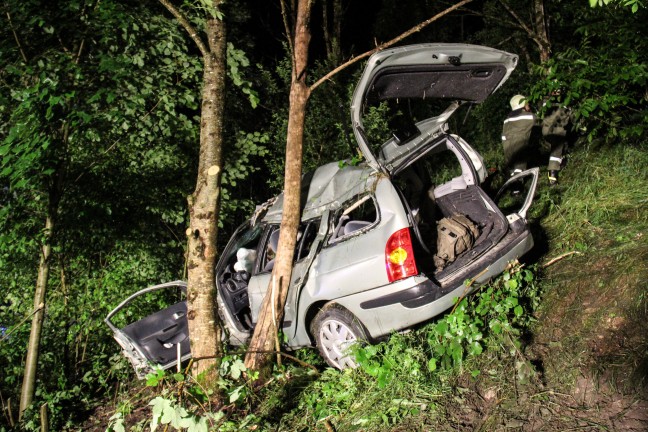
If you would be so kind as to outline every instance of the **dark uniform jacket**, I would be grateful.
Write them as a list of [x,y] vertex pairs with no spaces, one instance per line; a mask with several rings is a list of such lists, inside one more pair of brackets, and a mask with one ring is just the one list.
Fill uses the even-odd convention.
[[516,110],[511,111],[504,121],[502,133],[502,143],[507,165],[514,164],[522,155],[521,153],[527,152],[532,129],[537,123],[536,115],[521,108]]

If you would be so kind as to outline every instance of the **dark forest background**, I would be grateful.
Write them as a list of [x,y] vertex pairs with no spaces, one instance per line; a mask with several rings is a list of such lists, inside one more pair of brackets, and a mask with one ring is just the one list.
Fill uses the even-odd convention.
[[[109,413],[128,413],[122,395],[133,395],[134,375],[102,319],[126,296],[148,285],[185,278],[187,200],[196,180],[200,112],[201,58],[184,31],[161,4],[153,1],[79,0],[60,1],[4,0],[0,33],[0,367],[0,430],[10,430],[11,417],[16,418],[31,318],[40,305],[34,305],[34,288],[44,244],[52,244],[35,402],[15,429],[38,430],[40,405],[47,402],[51,430],[80,430],[95,414],[96,406],[110,407]],[[627,179],[605,187],[625,189],[623,214],[637,208],[633,234],[622,230],[617,234],[641,245],[639,256],[645,253],[645,191],[645,167],[645,128],[647,124],[647,12],[641,1],[622,1],[592,6],[585,0],[476,0],[399,43],[446,42],[486,45],[520,55],[520,65],[496,95],[453,118],[451,127],[483,154],[495,179],[503,168],[500,135],[511,95],[526,94],[538,111],[544,96],[559,88],[572,111],[579,150],[602,165],[593,170],[583,155],[580,167],[593,177],[574,181],[582,190],[606,177],[607,170],[628,169]],[[227,1],[223,18],[228,24],[228,78],[225,115],[224,156],[219,241],[223,247],[234,229],[261,203],[279,192],[283,184],[290,66],[279,1],[261,0]],[[317,0],[313,8],[309,79],[312,83],[336,67],[447,8],[453,3],[421,0]],[[361,61],[339,73],[316,90],[309,101],[305,132],[304,172],[327,162],[352,158],[349,102],[363,65]],[[582,252],[593,245],[564,234],[570,225],[549,225],[541,240],[554,243],[537,254],[576,249]],[[302,402],[295,401],[267,414],[255,412],[251,401],[230,418],[232,431],[254,413],[253,425],[275,431],[270,414],[287,413]],[[399,429],[395,426],[422,411],[399,407],[396,414],[359,424],[346,430]],[[535,215],[537,221],[580,208],[578,201],[565,210],[567,192],[561,200],[553,194],[539,200],[543,212]],[[570,223],[597,225],[593,202]],[[632,297],[640,310],[645,304],[645,278]],[[344,393],[344,373],[329,394],[320,388],[320,397]],[[199,25],[199,2],[181,6]],[[325,418],[315,409],[298,415]],[[607,206],[599,217],[604,219],[614,212]],[[538,22],[546,23],[545,39],[539,30]],[[645,339],[633,346],[644,353]],[[311,428],[326,430],[324,421]],[[643,365],[641,352],[633,361]]]

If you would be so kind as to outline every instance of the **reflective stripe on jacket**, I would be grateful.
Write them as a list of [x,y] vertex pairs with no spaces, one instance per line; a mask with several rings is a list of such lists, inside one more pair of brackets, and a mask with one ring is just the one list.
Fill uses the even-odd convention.
[[527,112],[523,108],[510,112],[504,121],[502,133],[502,141],[514,141],[516,144],[521,142],[526,143],[529,139],[533,127],[536,123],[536,116],[531,112]]

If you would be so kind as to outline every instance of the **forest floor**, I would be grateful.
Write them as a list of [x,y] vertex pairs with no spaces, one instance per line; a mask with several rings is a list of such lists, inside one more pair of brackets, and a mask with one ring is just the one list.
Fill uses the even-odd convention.
[[[454,374],[442,394],[433,395],[434,408],[423,409],[376,426],[363,425],[347,404],[324,421],[308,420],[309,411],[299,407],[308,404],[295,401],[284,403],[283,410],[259,423],[226,430],[244,430],[399,431],[648,431],[648,211],[647,155],[640,149],[602,148],[575,153],[563,173],[559,187],[549,188],[543,177],[529,219],[534,229],[535,249],[526,262],[539,264],[538,277],[542,295],[533,326],[517,356],[498,362],[497,357],[485,356],[464,373]],[[106,430],[108,419],[115,411],[114,403],[105,403],[84,426],[82,430]],[[142,430],[151,409],[145,405],[133,407],[128,423],[136,430]],[[526,376],[518,374],[520,358],[532,365],[532,372]],[[482,372],[475,377],[468,371],[478,367]],[[264,407],[257,407],[257,419],[262,418]]]
[[[542,303],[536,317],[536,323],[524,349],[524,356],[534,365],[535,375],[527,382],[517,381],[514,365],[500,365],[499,373],[489,377],[482,374],[478,380],[462,375],[457,381],[454,408],[446,407],[447,421],[435,422],[430,430],[615,431],[648,431],[648,226],[646,169],[639,161],[631,161],[637,156],[645,161],[645,157],[631,149],[598,149],[573,155],[556,188],[540,187],[536,197],[537,205],[530,218],[535,227],[536,250],[528,260],[543,264],[539,277],[543,288]],[[563,256],[566,251],[569,255],[549,265],[551,258]]]

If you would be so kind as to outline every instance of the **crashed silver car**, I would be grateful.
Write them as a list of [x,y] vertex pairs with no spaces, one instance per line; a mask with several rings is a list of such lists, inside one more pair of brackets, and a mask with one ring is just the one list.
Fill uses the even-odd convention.
[[[504,270],[508,263],[529,251],[534,243],[525,217],[537,185],[538,168],[530,169],[511,178],[494,197],[489,196],[481,186],[488,175],[482,158],[463,138],[449,131],[448,120],[463,105],[482,102],[505,82],[517,64],[518,56],[490,48],[463,44],[424,44],[394,48],[376,53],[369,60],[352,99],[351,118],[357,144],[365,160],[360,164],[332,162],[303,177],[302,216],[295,253],[293,274],[282,324],[287,349],[316,345],[326,362],[337,369],[356,366],[347,348],[356,341],[375,341],[386,335],[425,322],[449,309],[457,299]],[[231,344],[242,345],[249,341],[270,282],[282,214],[282,194],[260,207],[233,235],[217,264],[217,305]],[[150,363],[168,367],[190,356],[184,301],[121,328],[112,323],[112,316],[131,302],[128,298],[105,319],[128,357],[140,372]],[[366,114],[391,104],[402,114],[412,102],[437,108],[437,112],[414,118],[393,130],[386,141],[376,141],[365,128]],[[145,289],[184,288],[184,282],[175,282]]]

